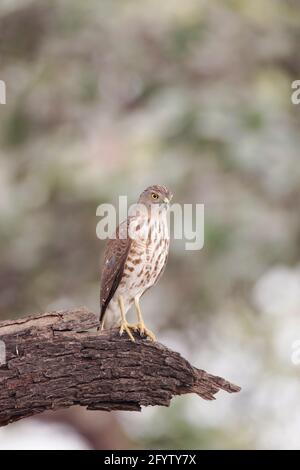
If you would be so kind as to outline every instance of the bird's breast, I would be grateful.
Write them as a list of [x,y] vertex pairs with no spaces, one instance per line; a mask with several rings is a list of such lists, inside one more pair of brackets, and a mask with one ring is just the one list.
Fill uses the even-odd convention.
[[133,240],[131,246],[125,266],[124,273],[124,277],[128,280],[127,284],[130,284],[131,288],[143,291],[149,288],[155,283],[162,272],[165,265],[169,249],[169,236],[166,218],[156,218],[149,222],[149,229],[146,237],[142,238],[137,238]]

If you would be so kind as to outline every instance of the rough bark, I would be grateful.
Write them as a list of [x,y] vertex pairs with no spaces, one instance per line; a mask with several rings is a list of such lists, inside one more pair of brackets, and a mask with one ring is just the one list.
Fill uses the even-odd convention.
[[191,366],[179,353],[172,351],[159,343],[154,343],[136,336],[136,342],[131,342],[125,334],[120,338],[118,331],[114,330],[99,332],[94,331],[99,322],[93,313],[84,308],[74,310],[53,312],[0,323],[0,347],[6,346],[6,362],[0,366],[0,426],[48,410],[79,405],[95,410],[130,410],[139,411],[142,406],[157,405],[169,406],[172,396],[190,393],[195,393],[207,400],[213,400],[220,389],[230,393],[238,392],[241,388],[223,379]]

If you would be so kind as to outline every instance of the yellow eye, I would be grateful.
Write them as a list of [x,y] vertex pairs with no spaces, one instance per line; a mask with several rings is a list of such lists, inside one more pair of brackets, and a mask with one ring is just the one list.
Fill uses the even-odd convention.
[[158,200],[159,197],[156,193],[152,193],[151,195],[153,200]]

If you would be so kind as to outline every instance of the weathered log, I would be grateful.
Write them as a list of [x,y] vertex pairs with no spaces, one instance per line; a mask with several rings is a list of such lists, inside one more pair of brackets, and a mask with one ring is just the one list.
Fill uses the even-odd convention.
[[91,410],[129,410],[140,411],[142,406],[157,405],[169,406],[172,396],[194,393],[207,400],[213,400],[216,393],[221,390],[231,393],[240,391],[240,387],[234,385],[222,378],[214,376],[192,366],[177,353],[160,344],[135,336],[136,342],[130,341],[125,333],[121,338],[117,330],[95,332],[99,322],[93,313],[84,308],[73,310],[57,311],[0,323],[0,344],[7,354],[4,362],[0,367],[0,426],[44,411],[77,405],[84,406]]

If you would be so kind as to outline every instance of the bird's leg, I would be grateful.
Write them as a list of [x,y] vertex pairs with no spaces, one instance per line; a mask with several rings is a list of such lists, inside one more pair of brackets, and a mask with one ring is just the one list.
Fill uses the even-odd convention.
[[138,321],[139,322],[135,325],[135,329],[138,330],[141,336],[145,336],[149,338],[150,340],[155,341],[156,341],[156,338],[153,332],[146,327],[143,319],[139,303],[139,298],[137,297],[135,297],[135,305],[137,313]]
[[122,297],[121,295],[118,299],[118,301],[121,313],[120,333],[121,336],[125,330],[126,331],[130,339],[134,342],[135,340],[130,330],[130,329],[134,329],[132,325],[129,325],[129,324],[126,319],[125,312],[124,302]]

